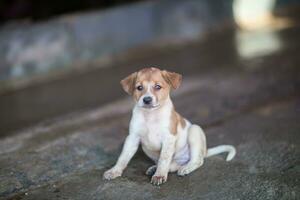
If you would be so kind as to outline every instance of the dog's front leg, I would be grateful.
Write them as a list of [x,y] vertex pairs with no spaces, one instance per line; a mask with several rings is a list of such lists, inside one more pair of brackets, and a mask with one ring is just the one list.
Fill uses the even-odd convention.
[[151,183],[155,185],[159,185],[167,181],[168,174],[170,165],[175,149],[175,140],[174,136],[170,136],[163,141],[159,159],[157,164],[157,168],[155,174],[152,176]]
[[129,134],[126,139],[120,156],[119,157],[117,162],[114,167],[113,167],[105,172],[103,176],[104,179],[109,180],[113,179],[122,175],[123,170],[125,169],[129,162],[136,152],[138,148],[140,140],[138,135],[133,134]]

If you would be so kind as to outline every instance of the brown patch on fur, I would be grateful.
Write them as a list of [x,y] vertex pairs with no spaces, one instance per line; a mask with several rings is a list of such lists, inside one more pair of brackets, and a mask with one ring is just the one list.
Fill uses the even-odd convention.
[[[161,70],[157,68],[151,67],[150,68],[146,68],[139,70],[139,71],[132,74],[121,81],[123,88],[128,94],[132,95],[136,102],[137,101],[138,101],[140,97],[146,93],[149,85],[150,85],[151,89],[150,89],[152,94],[156,97],[157,101],[157,102],[161,103],[169,97],[169,95],[171,88],[175,89],[178,88],[181,82],[181,75],[173,72],[169,72],[165,70]],[[155,89],[155,85],[160,85],[161,89],[157,90]],[[137,90],[138,85],[139,86],[143,86],[143,90]]]
[[128,94],[132,95],[134,91],[135,87],[135,84],[137,76],[137,72],[135,72],[133,73],[122,80],[120,81],[122,82],[120,82],[123,88]]
[[182,80],[182,75],[179,74],[174,72],[169,72],[165,70],[164,70],[161,72],[163,77],[166,81],[166,82],[170,84],[170,85],[173,89],[177,89],[180,85]]
[[186,124],[186,123],[183,117],[179,114],[173,109],[171,113],[170,128],[169,126],[170,132],[174,135],[176,135],[178,131],[178,127],[180,124],[181,128],[184,128]]
[[185,128],[186,124],[186,123],[185,119],[181,116],[180,117],[180,123],[182,128]]
[[[156,98],[158,102],[162,102],[166,99],[168,98],[170,91],[170,87],[163,77],[160,69],[155,68],[151,67],[152,68],[145,68],[137,72],[137,77],[135,83],[135,88],[138,86],[143,86],[143,90],[141,91],[135,89],[133,92],[133,96],[136,101],[138,101],[140,97],[146,93],[149,85],[151,86],[151,93],[156,96]],[[162,89],[158,90],[155,90],[154,86],[157,84],[160,85]]]

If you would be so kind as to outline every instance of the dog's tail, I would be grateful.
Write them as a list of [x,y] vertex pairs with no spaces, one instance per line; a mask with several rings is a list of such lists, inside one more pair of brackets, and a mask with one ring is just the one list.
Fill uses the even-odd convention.
[[228,154],[226,158],[226,161],[229,161],[233,159],[236,154],[236,150],[234,146],[230,145],[220,145],[212,148],[210,148],[207,150],[207,154],[206,157],[208,157],[219,154],[224,152],[228,152]]

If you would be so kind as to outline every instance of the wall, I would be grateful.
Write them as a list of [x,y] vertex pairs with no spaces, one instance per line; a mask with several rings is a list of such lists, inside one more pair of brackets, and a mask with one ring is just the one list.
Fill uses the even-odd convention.
[[37,24],[23,23],[8,24],[0,30],[0,87],[8,85],[19,79],[30,79],[30,77],[42,75],[57,71],[69,71],[80,63],[80,67],[86,67],[85,63],[108,55],[115,54],[143,45],[158,42],[171,42],[189,39],[194,39],[202,37],[206,33],[216,29],[226,24],[233,24],[232,9],[232,1],[228,0],[164,0],[162,1],[153,1],[138,3],[106,10],[74,15],[64,16]]

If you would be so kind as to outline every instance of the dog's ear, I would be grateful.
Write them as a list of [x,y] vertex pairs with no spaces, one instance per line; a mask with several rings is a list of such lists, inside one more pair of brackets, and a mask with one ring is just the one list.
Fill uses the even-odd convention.
[[137,72],[135,72],[133,73],[122,80],[120,81],[122,82],[120,82],[123,88],[128,94],[132,95],[135,87],[135,83],[137,75]]
[[162,75],[165,80],[173,89],[177,89],[180,85],[182,80],[182,75],[174,72],[171,72],[164,70],[162,71]]

